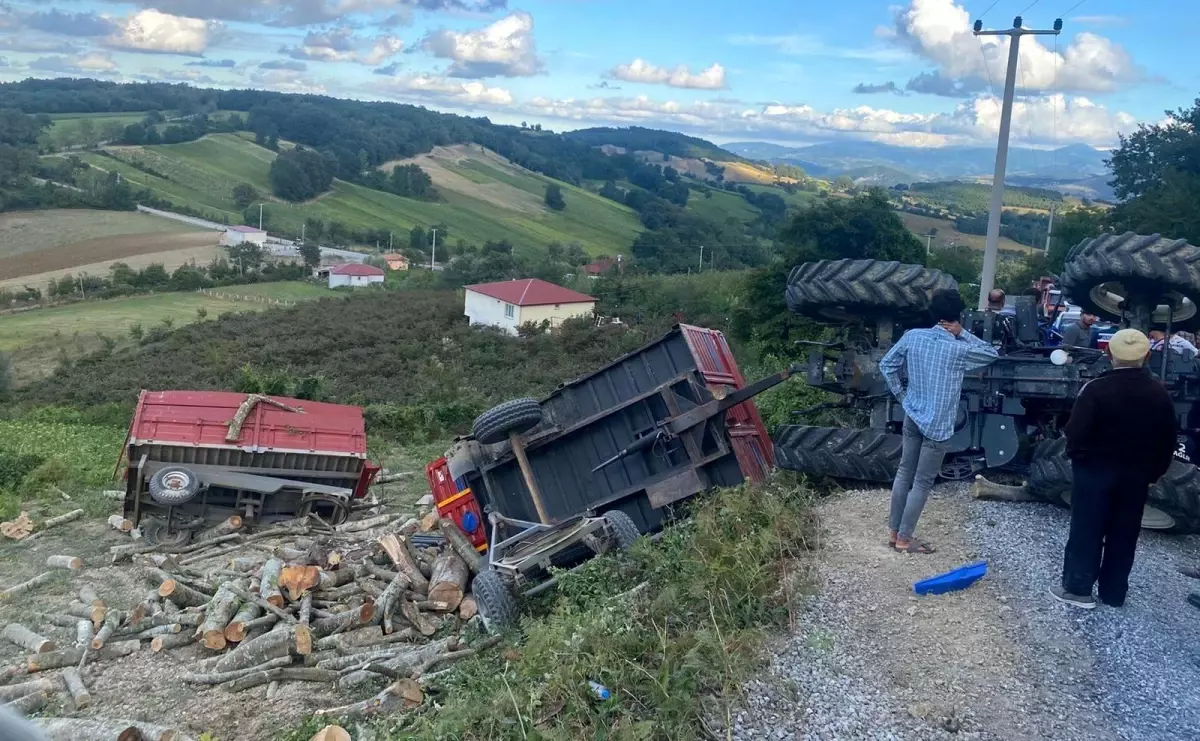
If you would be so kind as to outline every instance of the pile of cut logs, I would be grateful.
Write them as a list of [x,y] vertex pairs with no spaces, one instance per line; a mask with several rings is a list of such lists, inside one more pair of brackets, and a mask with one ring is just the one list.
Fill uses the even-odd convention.
[[[52,694],[63,692],[77,710],[92,704],[88,686],[103,670],[105,661],[145,651],[157,653],[181,649],[196,657],[194,670],[179,677],[179,682],[240,692],[264,685],[269,699],[286,682],[322,683],[356,695],[371,679],[387,679],[387,688],[366,700],[316,712],[318,716],[359,718],[417,708],[424,702],[423,682],[453,662],[496,645],[484,632],[469,587],[482,562],[472,545],[450,520],[370,513],[332,528],[317,518],[295,520],[247,532],[236,516],[198,535],[190,546],[162,549],[136,541],[110,549],[115,562],[129,562],[140,571],[148,590],[132,604],[113,604],[87,584],[59,613],[45,616],[46,627],[39,632],[23,625],[8,624],[1,637],[30,651],[23,663],[0,670],[0,701],[27,715],[44,707]],[[98,720],[82,718],[73,738],[116,738],[110,724],[97,736],[84,733]],[[116,530],[125,531],[125,523],[109,522]],[[149,729],[144,738],[161,738]],[[61,669],[55,680],[46,674]]]

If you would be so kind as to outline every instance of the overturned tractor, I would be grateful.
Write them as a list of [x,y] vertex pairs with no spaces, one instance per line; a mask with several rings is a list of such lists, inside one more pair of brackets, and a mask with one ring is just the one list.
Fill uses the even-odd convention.
[[[870,260],[835,260],[801,264],[791,271],[786,292],[790,310],[842,328],[838,342],[809,344],[806,382],[839,397],[819,407],[794,413],[801,418],[820,409],[839,408],[860,420],[861,428],[834,428],[798,424],[781,427],[775,437],[775,456],[781,468],[844,479],[884,483],[893,480],[900,458],[903,409],[890,394],[877,363],[906,329],[928,325],[928,299],[933,290],[958,287],[949,275],[925,267]],[[1034,296],[1017,297],[1014,316],[1003,318],[992,312],[967,312],[963,326],[999,347],[1000,360],[964,379],[956,426],[941,473],[942,479],[965,479],[987,470],[1008,470],[1027,476],[1030,492],[1044,501],[1068,506],[1073,478],[1062,431],[1081,386],[1111,367],[1101,350],[1048,346]],[[1168,332],[1200,328],[1200,249],[1184,241],[1128,233],[1085,240],[1069,252],[1063,275],[1064,290],[1080,307],[1101,317],[1146,331],[1157,328]],[[1176,458],[1166,475],[1152,487],[1142,521],[1145,528],[1200,533],[1200,471],[1190,460],[1200,392],[1200,364],[1195,357],[1165,349],[1152,352],[1150,368],[1166,385],[1176,402],[1181,432]]]

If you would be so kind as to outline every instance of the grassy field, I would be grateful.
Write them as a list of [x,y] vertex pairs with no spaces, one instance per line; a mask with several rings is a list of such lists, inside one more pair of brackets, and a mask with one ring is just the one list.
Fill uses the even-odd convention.
[[[711,199],[694,192],[689,199],[687,209],[718,223],[724,223],[727,219],[732,218],[740,222],[753,221],[758,215],[757,211],[746,202],[742,195],[713,189]],[[763,190],[779,190],[766,188]],[[777,191],[782,195],[782,191]]]
[[52,123],[48,131],[51,142],[55,147],[60,148],[83,144],[82,129],[85,121],[89,121],[93,127],[95,141],[107,139],[106,131],[113,129],[117,126],[124,127],[142,120],[144,113],[100,113],[98,114],[58,114],[52,116]]
[[9,257],[69,245],[87,240],[108,237],[150,234],[172,234],[195,232],[196,228],[189,225],[136,212],[55,209],[40,211],[19,211],[0,214],[0,258]]
[[[909,230],[920,237],[924,241],[931,228],[936,228],[937,232],[932,241],[932,248],[947,247],[953,243],[959,245],[966,245],[981,250],[985,248],[986,240],[985,235],[967,234],[958,231],[954,222],[905,212],[897,212]],[[1002,236],[999,240],[999,250],[1027,254],[1034,253],[1034,249]]]
[[[380,228],[402,233],[418,226],[450,225],[449,239],[462,239],[475,244],[507,238],[519,251],[556,242],[566,244],[578,241],[592,254],[609,253],[626,248],[641,228],[633,211],[579,188],[562,184],[568,208],[562,212],[551,212],[541,203],[549,179],[519,168],[490,153],[472,153],[463,148],[446,148],[441,156],[428,155],[416,161],[429,168],[443,199],[436,202],[412,200],[336,180],[333,190],[306,204],[267,203],[268,223],[298,232],[306,216],[338,221],[354,228]],[[246,182],[265,194],[270,192],[268,171],[275,154],[238,135],[222,134],[183,144],[146,147],[118,147],[82,156],[88,163],[106,170],[121,172],[124,177],[172,201],[200,209],[212,217],[238,223],[241,217],[232,201],[232,187]]]
[[756,185],[751,184],[746,186],[755,192],[762,193],[766,192],[778,195],[785,200],[789,207],[802,207],[810,205],[819,198],[817,193],[797,190],[793,193],[789,193],[780,187]]
[[262,297],[288,301],[295,301],[341,295],[340,293],[320,284],[291,281],[229,286],[215,288],[212,292],[220,296],[239,296]]

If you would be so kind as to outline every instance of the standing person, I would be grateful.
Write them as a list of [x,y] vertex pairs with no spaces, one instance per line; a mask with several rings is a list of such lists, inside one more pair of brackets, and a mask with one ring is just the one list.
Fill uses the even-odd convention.
[[1062,345],[1068,347],[1081,347],[1088,348],[1093,346],[1091,332],[1092,326],[1099,320],[1096,315],[1082,311],[1077,321],[1071,323],[1063,329]]
[[1177,421],[1173,403],[1165,387],[1143,367],[1150,353],[1150,340],[1137,329],[1123,329],[1113,335],[1106,350],[1113,369],[1085,385],[1077,398],[1065,430],[1073,474],[1070,532],[1065,551],[1061,583],[1050,588],[1053,598],[1076,607],[1094,609],[1093,586],[1098,582],[1098,597],[1107,605],[1119,607],[1124,604],[1149,486],[1167,472],[1176,446]]
[[1191,353],[1193,357],[1197,355],[1198,351],[1195,345],[1178,333],[1173,334],[1168,342],[1166,339],[1166,333],[1162,330],[1155,329],[1149,332],[1149,338],[1151,345],[1151,350],[1160,351],[1164,349],[1164,346],[1169,346],[1171,350],[1178,354],[1182,354]]
[[[910,553],[932,553],[936,549],[932,545],[913,538],[916,525],[942,463],[948,441],[954,433],[963,377],[967,371],[984,367],[999,357],[996,348],[962,329],[961,316],[965,306],[957,290],[944,290],[933,293],[929,308],[937,324],[931,328],[908,330],[880,361],[879,367],[892,393],[901,403],[905,411],[902,456],[892,490],[889,519],[891,544],[898,550]],[[906,390],[901,384],[900,369],[906,369],[908,384]]]

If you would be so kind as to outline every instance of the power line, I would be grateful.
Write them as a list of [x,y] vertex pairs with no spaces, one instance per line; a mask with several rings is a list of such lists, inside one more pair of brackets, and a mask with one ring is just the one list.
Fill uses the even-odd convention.
[[1022,15],[1031,8],[1038,4],[1039,0],[1034,0],[1030,4],[1020,11],[1017,15]]
[[1066,11],[1060,14],[1059,17],[1063,17],[1067,15],[1088,1],[1086,0],[1081,0]]
[[985,15],[999,3],[1000,0],[994,0],[983,13],[978,16],[981,21]]
[[989,91],[993,99],[996,95],[993,81],[990,73],[990,69],[986,52],[982,39],[983,38],[979,38],[979,43],[985,71],[989,87]]

